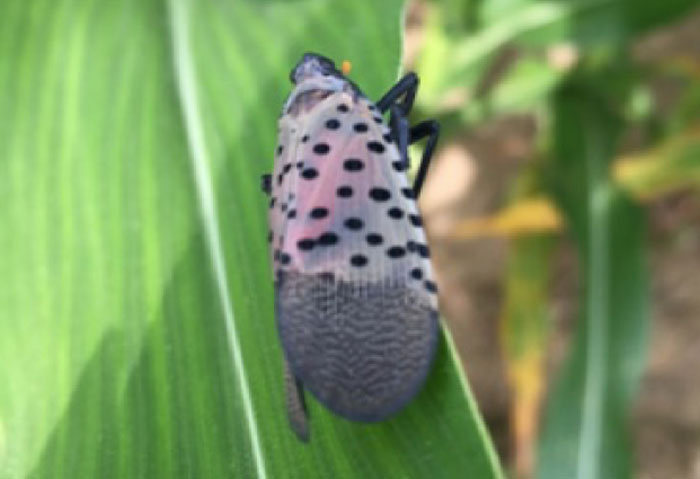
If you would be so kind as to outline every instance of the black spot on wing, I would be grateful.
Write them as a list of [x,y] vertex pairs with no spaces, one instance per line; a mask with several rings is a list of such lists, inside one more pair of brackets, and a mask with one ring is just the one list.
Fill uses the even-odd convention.
[[359,122],[353,125],[353,130],[357,133],[363,133],[367,132],[369,128],[366,122]]
[[400,172],[406,171],[408,167],[407,163],[401,160],[397,160],[392,162],[392,166],[395,171]]
[[403,218],[404,214],[403,210],[397,207],[393,207],[388,210],[388,216],[393,219],[399,219]]
[[327,120],[325,124],[326,128],[330,129],[331,130],[335,130],[339,129],[341,125],[340,121],[334,118],[330,118],[332,119]]
[[393,259],[398,259],[404,257],[406,253],[406,251],[403,247],[399,246],[393,246],[389,248],[388,248],[386,252],[389,257]]
[[323,142],[322,142],[315,144],[313,147],[313,152],[318,155],[325,155],[329,153],[330,151],[330,147],[327,143]]
[[420,216],[416,214],[409,214],[409,220],[412,225],[416,227],[421,227],[423,223],[422,224],[422,220]]
[[318,175],[318,171],[314,168],[309,167],[311,168],[307,168],[302,171],[301,175],[304,179],[309,180],[315,179]]
[[313,239],[309,238],[305,238],[298,241],[297,244],[298,249],[302,250],[303,251],[308,251],[312,250],[315,245],[315,241]]
[[374,140],[367,142],[367,146],[368,150],[374,153],[380,154],[384,152],[385,150],[385,146],[380,142]]
[[368,258],[364,255],[360,254],[356,254],[351,256],[350,261],[351,265],[355,267],[361,267],[365,266],[368,262]]
[[351,230],[359,230],[363,228],[364,224],[364,222],[359,218],[355,217],[351,217],[351,218],[346,219],[344,223],[345,227]]
[[325,232],[319,236],[317,240],[317,243],[322,246],[331,246],[336,244],[339,242],[339,238],[337,234],[333,232]]
[[343,198],[348,198],[352,196],[353,194],[353,188],[347,185],[344,185],[337,188],[336,193],[337,196]]
[[310,214],[309,214],[311,218],[317,219],[321,219],[327,217],[329,213],[328,209],[324,207],[316,207],[311,210]]
[[354,172],[361,171],[364,167],[364,163],[362,160],[355,158],[351,158],[345,160],[343,164],[344,169],[349,172]]
[[391,194],[389,190],[385,188],[381,187],[374,187],[370,189],[369,194],[370,198],[378,202],[383,202],[389,200],[391,196]]
[[437,291],[437,285],[433,281],[427,280],[425,281],[424,282],[424,286],[427,291],[431,293],[436,293]]
[[366,236],[366,240],[369,245],[374,246],[382,244],[384,240],[382,235],[377,233],[370,233]]

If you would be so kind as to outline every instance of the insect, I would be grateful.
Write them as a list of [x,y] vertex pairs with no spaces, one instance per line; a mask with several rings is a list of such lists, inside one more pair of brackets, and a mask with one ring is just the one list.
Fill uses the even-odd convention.
[[[406,75],[375,104],[326,57],[307,52],[289,74],[294,87],[286,101],[278,123],[278,141],[273,174],[263,175],[262,187],[269,197],[269,244],[275,284],[275,313],[285,358],[285,383],[289,421],[298,438],[307,441],[310,433],[304,395],[305,388],[332,412],[351,420],[367,422],[381,421],[397,412],[417,394],[429,371],[439,334],[437,298],[422,221],[416,204],[438,136],[440,126],[432,120],[409,126],[407,117],[417,92],[418,78],[413,72]],[[427,142],[414,184],[410,186],[406,172],[409,165],[408,145],[427,137]],[[387,123],[382,115],[388,111],[391,117]]]

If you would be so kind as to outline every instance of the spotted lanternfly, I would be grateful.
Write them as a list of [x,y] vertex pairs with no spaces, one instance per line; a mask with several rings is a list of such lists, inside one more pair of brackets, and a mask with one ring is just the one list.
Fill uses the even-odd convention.
[[[263,189],[269,196],[269,243],[275,281],[275,307],[277,323],[284,351],[287,401],[290,422],[298,438],[309,440],[308,418],[303,393],[305,387],[332,412],[351,420],[369,422],[380,421],[397,412],[415,396],[425,380],[433,358],[438,336],[437,298],[422,221],[416,203],[438,135],[438,123],[428,120],[410,128],[407,118],[417,90],[418,78],[412,72],[404,77],[374,104],[344,74],[349,67],[345,63],[341,73],[327,57],[306,53],[289,75],[295,87],[285,103],[278,125],[279,138],[273,174],[263,176]],[[406,174],[409,163],[407,145],[427,137],[427,143],[414,185],[410,186]],[[382,115],[388,111],[391,115],[388,124]]]

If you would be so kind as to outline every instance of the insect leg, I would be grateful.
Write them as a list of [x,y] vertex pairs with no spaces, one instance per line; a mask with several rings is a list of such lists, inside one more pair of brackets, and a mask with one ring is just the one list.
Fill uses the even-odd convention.
[[409,165],[408,148],[410,137],[408,119],[403,113],[401,106],[397,104],[391,105],[391,112],[389,124],[391,132],[390,133],[396,142],[399,153],[401,157],[400,160],[404,167],[403,170],[407,170]]
[[272,175],[270,174],[265,174],[261,176],[261,185],[262,191],[268,195],[272,194],[271,193],[272,183]]
[[[408,146],[428,136],[428,141],[423,153],[418,172],[413,186],[414,196],[418,198],[427,173],[428,167],[432,158],[439,134],[439,124],[433,120],[423,122],[409,128],[407,116],[413,105],[419,82],[418,78],[414,73],[410,73],[405,76],[384,95],[375,105],[383,112],[389,109],[391,113],[390,122],[391,133],[396,142],[405,169],[409,168]],[[403,101],[397,101],[403,94]]]
[[288,418],[291,428],[300,440],[307,443],[309,439],[308,412],[305,403],[303,385],[293,374],[285,358],[284,363],[284,371],[285,393]]
[[440,126],[438,122],[434,120],[429,120],[420,123],[410,128],[409,133],[409,144],[412,144],[428,136],[427,143],[423,152],[419,168],[413,186],[414,196],[418,198],[427,173],[428,168],[434,152],[438,139]]
[[418,87],[419,80],[416,74],[412,72],[407,74],[400,80],[386,93],[382,97],[376,104],[379,110],[383,113],[387,111],[391,105],[397,103],[398,98],[404,95],[404,99],[401,103],[403,107],[403,115],[406,116],[411,109],[413,104]]

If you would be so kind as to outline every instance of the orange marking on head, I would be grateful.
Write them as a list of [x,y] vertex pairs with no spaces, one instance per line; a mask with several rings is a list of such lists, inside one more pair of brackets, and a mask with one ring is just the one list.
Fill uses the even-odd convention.
[[351,62],[347,60],[343,60],[342,64],[341,65],[341,72],[344,74],[342,75],[347,75],[350,73],[352,66]]

